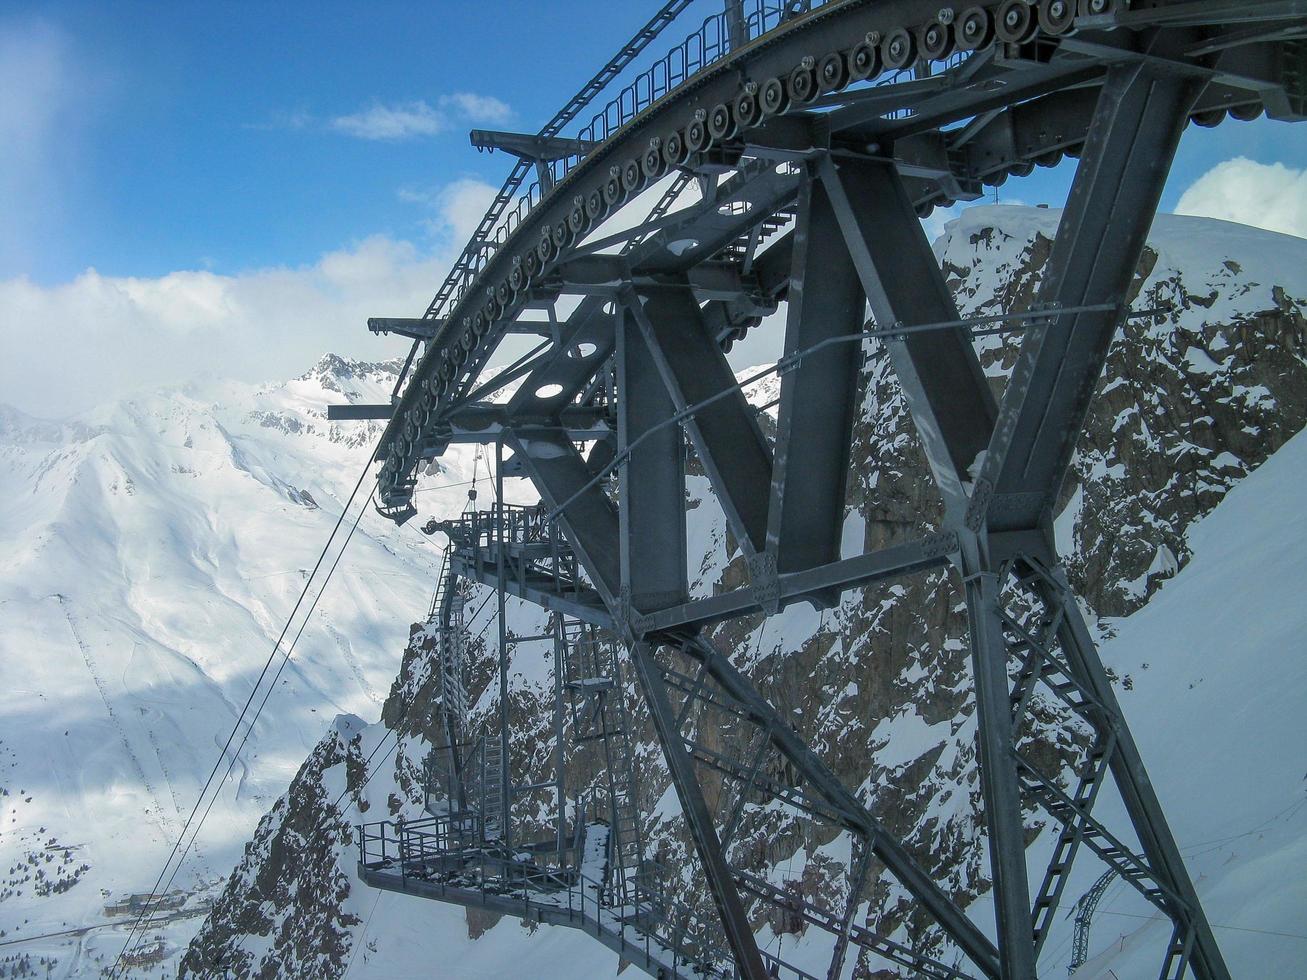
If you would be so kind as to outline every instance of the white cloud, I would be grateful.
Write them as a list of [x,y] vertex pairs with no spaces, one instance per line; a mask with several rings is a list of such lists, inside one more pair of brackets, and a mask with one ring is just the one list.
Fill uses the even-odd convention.
[[1176,207],[1176,213],[1222,219],[1307,238],[1307,170],[1292,168],[1279,163],[1263,164],[1241,156],[1219,164],[1198,178],[1182,195]]
[[504,124],[512,118],[512,112],[508,104],[494,97],[464,92],[444,96],[439,100],[442,106],[453,109],[466,118],[478,122]]
[[329,124],[331,128],[354,137],[371,140],[396,140],[419,136],[429,136],[441,132],[448,125],[445,115],[425,102],[418,101],[394,106],[375,105],[363,112],[334,118]]
[[403,341],[377,338],[366,331],[367,316],[415,316],[425,308],[447,270],[455,250],[462,247],[473,201],[493,193],[487,185],[461,181],[432,196],[441,233],[432,249],[378,235],[325,255],[309,266],[263,268],[231,276],[187,269],[155,278],[103,276],[92,268],[63,285],[43,286],[23,277],[0,282],[0,399],[32,414],[56,418],[108,401],[138,387],[208,378],[230,378],[252,381],[281,379],[304,372],[325,350],[377,359],[404,352]]
[[443,95],[434,106],[422,100],[392,105],[375,104],[361,112],[332,118],[328,124],[331,129],[362,139],[391,141],[435,135],[450,127],[455,118],[465,121],[504,124],[513,116],[510,107],[498,98],[467,92]]
[[400,189],[399,194],[401,200],[420,205],[430,210],[431,216],[423,221],[429,232],[436,236],[445,236],[461,245],[472,235],[494,196],[495,188],[475,178],[461,178],[434,190]]

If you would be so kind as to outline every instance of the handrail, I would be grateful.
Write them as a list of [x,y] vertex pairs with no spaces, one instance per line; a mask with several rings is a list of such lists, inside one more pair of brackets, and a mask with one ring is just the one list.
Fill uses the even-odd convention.
[[[575,134],[577,138],[601,144],[668,93],[736,50],[731,46],[729,17],[725,11],[706,17],[699,28],[625,86]],[[549,171],[547,186],[538,181],[531,183],[510,211],[507,207],[533,167],[529,162],[519,159],[427,309],[425,318],[447,317],[490,258],[548,193],[586,157],[580,153],[543,164]],[[674,0],[663,7],[651,22],[540,131],[542,136],[557,135],[587,107],[689,4],[688,0]],[[835,0],[800,0],[796,4],[771,0],[752,0],[752,8],[744,16],[748,44],[789,20]],[[619,59],[623,59],[620,69],[610,70]]]
[[[411,821],[383,820],[358,825],[360,866],[372,869],[396,869],[402,880],[412,877],[427,878],[429,861],[438,857],[464,858],[484,869],[497,868],[505,877],[494,885],[482,874],[456,886],[503,898],[520,897],[524,917],[533,910],[567,913],[568,918],[607,934],[624,950],[643,952],[646,959],[671,967],[671,977],[734,980],[740,976],[730,954],[709,939],[697,916],[679,901],[651,891],[639,883],[630,891],[615,889],[577,869],[531,868],[483,849],[449,850],[439,844],[449,836],[430,832],[425,828],[455,822],[458,814],[429,817]],[[810,974],[763,951],[764,959],[801,980],[816,980]],[[669,920],[669,912],[684,921],[674,926]],[[556,901],[541,900],[548,895],[558,896]]]
[[[684,10],[693,0],[669,0],[616,55],[571,98],[539,132],[544,137],[557,135],[589,105]],[[461,286],[460,279],[482,251],[509,200],[521,185],[531,167],[528,161],[519,159],[429,306],[425,317],[437,317],[450,305],[450,295]]]

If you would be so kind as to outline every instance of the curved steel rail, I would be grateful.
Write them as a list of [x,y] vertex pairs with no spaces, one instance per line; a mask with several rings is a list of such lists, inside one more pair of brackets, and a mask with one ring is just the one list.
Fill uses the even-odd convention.
[[[1134,34],[1157,25],[1176,27],[1222,14],[1203,0],[1125,7],[1110,0],[1082,0],[1081,12],[1058,21],[1047,14],[1058,0],[1037,9],[1019,0],[968,8],[942,25],[936,0],[833,0],[791,18],[761,2],[749,14],[751,41],[733,51],[725,39],[725,16],[714,17],[609,102],[578,135],[597,144],[589,153],[553,163],[555,182],[547,194],[534,183],[511,211],[505,206],[526,172],[519,164],[426,315],[444,322],[412,376],[383,439],[382,500],[394,509],[420,456],[420,435],[471,366],[479,366],[527,294],[583,238],[673,167],[690,167],[715,153],[738,154],[753,131],[787,117],[829,124],[832,139],[868,126],[855,101],[839,105],[838,94],[879,82],[886,90],[873,104],[878,120],[895,111],[912,113],[928,95],[971,94],[943,119],[898,128],[905,132],[935,132],[956,119],[977,118],[973,106],[989,114],[1044,93],[1081,86],[1131,50],[1106,42],[1115,26]],[[959,47],[974,61],[1028,55],[1056,66],[1059,47],[1072,48],[1076,32],[1096,34],[1068,64],[1039,72],[1034,84],[1009,85],[1002,77],[970,77],[958,54]],[[1024,175],[1077,149],[1074,138],[972,169],[974,178],[997,184],[1009,174]],[[1262,107],[1245,89],[1232,89],[1226,106],[1213,101],[1196,111],[1197,122],[1214,125],[1229,106],[1238,114]],[[1216,4],[1229,20],[1247,21],[1253,7],[1279,17],[1299,4]],[[946,73],[907,81],[907,68],[929,64],[930,56],[952,66]],[[559,133],[586,103],[580,94],[544,130]],[[946,188],[922,186],[920,205],[952,204]],[[620,73],[616,59],[595,80]],[[990,98],[974,98],[992,85]]]
[[[725,15],[712,18],[619,94],[577,135],[595,144],[589,153],[553,163],[555,182],[546,194],[534,183],[510,211],[506,204],[526,172],[520,163],[426,314],[440,325],[405,390],[382,440],[381,501],[393,515],[404,511],[411,474],[422,455],[422,435],[449,405],[469,374],[479,370],[526,298],[581,241],[670,170],[736,163],[755,137],[784,141],[786,120],[824,132],[828,144],[882,152],[908,138],[934,134],[961,120],[981,120],[1043,95],[1091,86],[1109,64],[1139,54],[1132,39],[1157,26],[1190,31],[1192,22],[1249,20],[1250,5],[1196,1],[1126,5],[1109,0],[1081,0],[1079,9],[1061,0],[1047,0],[1038,8],[1019,0],[964,8],[939,8],[937,0],[833,0],[787,18],[782,8],[759,3],[747,15],[752,40],[735,50],[727,43]],[[919,182],[920,208],[953,203],[950,195],[978,180],[992,185],[1073,154],[1084,134],[1071,127],[1061,140],[1036,140],[994,160],[970,160],[962,179]],[[1211,126],[1231,107],[1237,115],[1262,109],[1246,83],[1198,108],[1194,119]],[[558,133],[586,104],[584,95],[627,65],[644,45],[629,45],[544,130]],[[1279,18],[1297,11],[1300,3],[1252,4]],[[1185,67],[1221,76],[1202,61],[1201,45]],[[947,138],[948,153],[965,147],[965,131]],[[650,25],[668,23],[669,3]],[[928,74],[932,62],[946,66],[942,74]],[[651,41],[657,32],[648,26],[639,36]],[[686,266],[703,256],[686,254]],[[920,169],[941,168],[934,159]]]

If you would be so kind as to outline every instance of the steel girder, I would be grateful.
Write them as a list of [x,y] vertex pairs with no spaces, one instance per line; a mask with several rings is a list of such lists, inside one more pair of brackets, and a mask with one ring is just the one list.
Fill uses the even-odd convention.
[[[412,466],[456,437],[494,439],[513,448],[515,471],[531,479],[575,550],[586,579],[564,583],[503,552],[455,557],[461,574],[612,630],[628,644],[724,930],[745,975],[763,968],[737,888],[749,886],[726,858],[743,796],[719,833],[697,783],[696,762],[855,831],[985,975],[1030,978],[1076,853],[1090,849],[1144,893],[1176,925],[1163,976],[1228,975],[1083,620],[1057,566],[1049,522],[1184,122],[1263,105],[1284,119],[1303,116],[1307,13],[1298,2],[1192,0],[1083,8],[1070,34],[1040,28],[1000,44],[987,35],[971,58],[876,88],[847,84],[860,44],[933,19],[937,3],[829,3],[746,45],[740,5],[730,7],[730,54],[586,152],[487,258],[477,287],[428,322],[377,321],[427,346],[382,440],[383,498],[399,517]],[[849,587],[949,563],[959,571],[967,599],[998,948],[944,895],[701,632],[709,624],[802,601],[827,606]],[[1082,158],[1038,301],[1049,314],[1029,328],[1000,405],[996,403],[964,326],[913,332],[958,315],[915,216],[933,204],[977,197],[980,187],[1068,155]],[[942,526],[926,539],[844,559],[839,549],[862,345],[837,341],[860,331],[864,300],[880,328],[904,328],[884,341],[945,505]],[[749,585],[711,598],[689,599],[685,587],[684,430],[748,559]],[[786,356],[830,344],[790,362],[782,378],[775,449],[765,439],[722,354],[781,301],[787,300]],[[1073,789],[1034,767],[1017,750],[1033,689],[1050,689],[1092,733]],[[685,740],[680,727],[711,681],[717,702],[755,727],[746,757],[732,761]],[[523,382],[504,407],[478,403],[478,374],[511,331],[549,336],[553,348],[499,378]],[[698,177],[702,200],[674,212],[664,200],[633,231],[594,237],[602,222],[672,170]],[[1041,805],[1063,828],[1032,903],[1022,807]],[[1101,788],[1118,787],[1140,847],[1136,853],[1091,813]],[[620,489],[615,504],[597,467],[572,445],[579,437],[612,444]],[[786,791],[757,774],[764,751],[775,751],[805,779],[808,793]],[[720,133],[672,160],[652,157],[711,115]],[[781,78],[787,104],[755,119],[740,99]],[[793,78],[829,63],[812,52],[843,56],[815,94],[794,98]],[[674,647],[701,664],[698,679],[680,678],[654,658],[658,645]],[[1044,615],[1042,632],[1021,619],[1004,598],[1015,582]],[[854,924],[845,912],[833,969],[838,974]],[[516,320],[523,306],[550,311],[549,325]],[[556,305],[572,294],[582,298],[560,323]],[[998,5],[979,8],[991,32]],[[685,696],[677,713],[667,691]]]
[[508,443],[544,501],[554,508],[571,499],[571,503],[559,521],[596,589],[607,603],[614,604],[621,593],[621,556],[618,511],[600,486],[590,484],[591,473],[581,455],[567,438],[554,433],[544,434],[537,438],[525,438],[510,432]]
[[693,763],[682,742],[664,682],[653,660],[652,650],[645,642],[638,642],[632,645],[632,657],[640,684],[700,862],[726,937],[738,967],[745,977],[762,978],[766,975],[756,941],[723,853],[721,843],[695,774]]
[[[771,484],[772,459],[753,410],[742,391],[736,390],[686,419],[685,425],[697,453],[715,489],[733,529],[749,554],[766,550],[768,488]],[[678,413],[735,386],[735,377],[716,338],[708,332],[700,307],[687,288],[674,287],[643,291],[627,301],[626,310],[638,328]]]
[[[857,408],[861,348],[855,344],[835,344],[805,356],[782,377],[767,528],[767,552],[775,554],[777,575],[800,571],[839,561],[849,469],[849,451]],[[861,331],[866,301],[848,252],[838,240],[836,213],[823,184],[806,178],[800,188],[792,249],[784,355],[791,356],[835,338]],[[838,599],[839,589],[830,589],[824,600],[831,605]]]
[[1119,311],[1056,315],[1028,330],[1004,400],[1002,415],[978,480],[979,506],[984,507],[992,530],[1029,529],[1049,520],[1089,405],[1124,310],[1124,302],[1183,127],[1200,87],[1187,77],[1162,74],[1146,63],[1122,65],[1109,71],[1036,301],[1052,309],[1094,304],[1117,305]]
[[670,422],[677,408],[661,379],[655,357],[633,314],[627,311],[617,335],[618,448],[630,455],[620,471],[622,584],[622,602],[638,609],[658,609],[684,602],[688,595],[687,576],[685,494],[685,445],[680,427]]
[[[822,181],[833,199],[843,236],[877,324],[892,328],[956,321],[960,316],[893,162],[863,158],[840,159],[833,156],[823,160]],[[997,410],[967,330],[960,327],[924,334],[906,333],[886,344],[937,484],[951,509],[964,508],[969,471],[988,443]]]

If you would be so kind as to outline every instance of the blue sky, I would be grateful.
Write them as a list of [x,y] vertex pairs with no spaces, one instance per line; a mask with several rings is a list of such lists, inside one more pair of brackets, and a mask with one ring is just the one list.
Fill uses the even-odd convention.
[[[415,315],[422,310],[510,159],[472,151],[466,136],[471,126],[536,130],[653,10],[653,0],[637,2],[321,3],[0,2],[0,324],[0,399],[37,414],[62,415],[137,386],[214,375],[257,380],[299,373],[324,349],[382,358],[396,349],[365,334],[367,314]],[[1307,128],[1263,121],[1188,130],[1162,205],[1307,235]],[[999,200],[1060,205],[1072,171],[1065,167],[1004,185]],[[946,216],[938,215],[926,225],[935,234]]]
[[[116,2],[7,5],[0,31],[32,37],[52,50],[66,76],[44,181],[57,219],[28,250],[6,256],[0,276],[26,274],[41,282],[65,281],[91,265],[109,275],[158,275],[189,266],[231,273],[255,266],[307,262],[353,238],[379,233],[403,239],[423,234],[426,212],[407,196],[426,194],[460,176],[499,177],[506,158],[475,153],[467,143],[468,127],[537,126],[636,25],[641,5],[571,2],[563,19],[556,4],[525,2],[367,4],[145,3]],[[331,123],[379,107],[417,108],[421,127],[407,139],[363,138]],[[462,94],[497,100],[508,111],[468,111]]]

